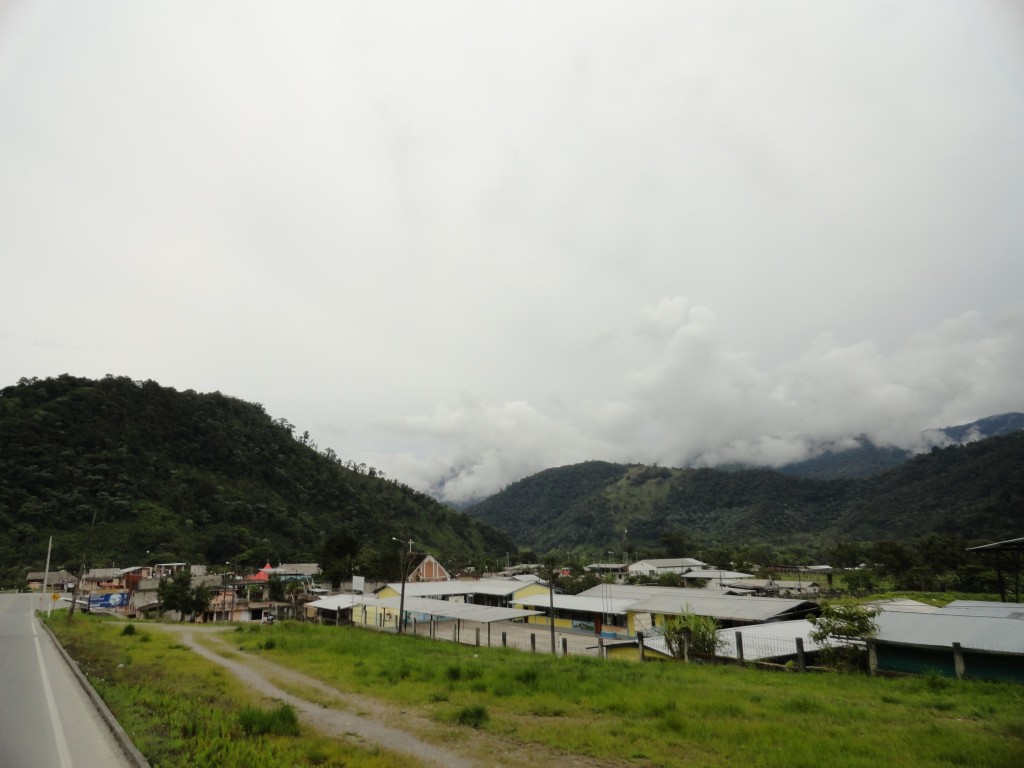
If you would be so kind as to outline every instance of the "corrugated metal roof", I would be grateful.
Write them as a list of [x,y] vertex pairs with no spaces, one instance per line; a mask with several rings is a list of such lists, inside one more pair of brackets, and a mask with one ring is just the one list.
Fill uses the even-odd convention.
[[726,620],[757,622],[768,621],[788,613],[799,613],[817,607],[813,602],[791,599],[742,595],[728,595],[717,589],[698,589],[608,584],[603,584],[582,592],[579,596],[632,599],[637,600],[629,611],[668,614],[680,614],[686,612],[688,604],[690,612]]
[[927,613],[885,610],[875,620],[878,626],[876,641],[927,647],[937,647],[950,648],[954,642],[959,642],[963,648],[1018,653],[1024,653],[1024,619],[984,616],[955,613]]
[[363,594],[338,594],[324,597],[306,604],[307,606],[324,610],[345,610],[358,603],[362,603],[366,598]]
[[1019,619],[1024,619],[1024,603],[1008,603],[984,601],[977,601],[957,600],[950,603],[940,611],[949,612],[966,613],[971,615],[986,616],[997,618],[1001,617]]
[[718,630],[717,634],[722,644],[715,655],[737,659],[736,642],[736,633],[741,632],[745,660],[754,660],[796,655],[796,638],[802,638],[805,652],[817,651],[822,647],[810,638],[809,634],[815,626],[807,620],[794,620],[774,622],[745,627],[741,629],[726,629]]
[[656,558],[654,559],[644,559],[633,563],[629,565],[630,570],[638,570],[638,566],[648,565],[656,569],[680,568],[683,567],[700,568],[706,564],[696,559],[690,558]]
[[692,570],[680,575],[685,580],[690,579],[721,580],[732,580],[753,579],[753,574],[723,570],[702,569],[698,570]]
[[580,596],[643,599],[663,595],[673,595],[685,600],[688,596],[706,596],[710,594],[721,594],[717,589],[701,588],[682,588],[619,584],[601,584],[579,593]]
[[[516,579],[482,579],[477,581],[464,581],[454,580],[434,582],[406,582],[405,587],[405,593],[407,597],[442,597],[446,596],[480,594],[495,596],[509,596],[535,582]],[[387,586],[399,593],[402,591],[402,582],[388,584]]]
[[[596,614],[608,614],[625,615],[628,608],[634,604],[637,600],[625,598],[604,598],[591,596],[554,594],[554,605],[556,609],[584,612]],[[518,605],[527,605],[547,609],[550,605],[550,596],[545,593],[517,599],[513,602]]]
[[878,626],[877,639],[882,642],[947,648],[957,641],[964,648],[991,650],[1018,653],[1024,653],[1024,604],[957,600],[944,607],[928,607],[885,604],[875,620]]
[[[440,617],[458,618],[486,623],[538,615],[542,612],[537,611],[475,605],[471,603],[456,602],[420,597],[411,597],[407,595],[404,602],[404,610],[408,613],[417,613]],[[383,607],[398,611],[402,602],[400,597],[387,598],[381,599],[353,594],[341,594],[320,599],[306,604],[312,607],[325,610],[346,610],[364,605],[368,606]]]
[[1012,549],[1024,547],[1024,537],[1014,539],[968,548],[968,551],[987,551],[1005,549]]
[[[796,620],[761,624],[740,629],[731,628],[718,630],[717,634],[720,642],[716,657],[737,659],[736,640],[736,633],[740,632],[743,638],[744,660],[749,661],[796,656],[796,638],[803,638],[805,652],[817,651],[822,647],[810,639],[809,633],[815,626],[806,620]],[[647,649],[668,656],[672,655],[662,634],[644,637],[644,644]],[[635,644],[635,640],[622,642],[624,644]],[[613,646],[615,642],[605,642],[605,646]]]
[[630,607],[630,611],[674,615],[690,613],[724,620],[751,622],[766,622],[786,614],[801,613],[816,608],[815,604],[807,601],[766,597],[724,595],[718,594],[690,596],[681,601],[676,595],[654,597],[639,601]]
[[[470,603],[453,602],[426,598],[411,598],[407,595],[404,602],[404,610],[408,613],[417,613],[440,617],[454,618],[487,623],[538,615],[539,611],[475,605]],[[401,599],[396,597],[377,600],[376,603],[398,611]]]

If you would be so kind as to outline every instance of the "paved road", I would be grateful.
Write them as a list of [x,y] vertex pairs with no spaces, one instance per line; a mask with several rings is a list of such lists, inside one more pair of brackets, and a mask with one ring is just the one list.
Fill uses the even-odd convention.
[[44,605],[39,595],[4,593],[0,595],[0,766],[16,768],[128,768],[130,764],[45,630],[40,625],[33,612]]

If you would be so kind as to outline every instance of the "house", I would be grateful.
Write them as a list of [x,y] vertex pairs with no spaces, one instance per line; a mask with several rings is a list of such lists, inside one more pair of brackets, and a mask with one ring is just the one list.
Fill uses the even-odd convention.
[[592,563],[584,566],[584,571],[591,574],[608,576],[621,574],[627,567],[625,563]]
[[873,672],[934,673],[949,677],[966,677],[978,679],[1024,682],[1024,604],[1016,603],[957,600],[944,607],[904,603],[884,603],[879,605],[881,611],[875,619],[878,629],[875,637],[869,644],[869,663]]
[[629,575],[640,575],[654,577],[667,573],[683,574],[690,570],[706,568],[706,564],[693,558],[669,558],[665,559],[646,559],[637,561],[628,565],[626,569]]
[[53,572],[29,572],[27,576],[27,581],[29,590],[36,591],[42,591],[45,582],[46,587],[48,591],[70,591],[74,586],[77,581],[76,577],[64,570]]
[[303,581],[309,583],[317,580],[320,575],[320,566],[315,563],[292,563],[288,564],[281,564],[270,570],[270,574],[285,582],[290,581]]

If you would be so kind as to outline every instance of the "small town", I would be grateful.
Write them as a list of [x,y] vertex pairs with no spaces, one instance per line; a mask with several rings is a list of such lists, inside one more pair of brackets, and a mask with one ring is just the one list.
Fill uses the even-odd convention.
[[[816,663],[826,640],[814,640],[815,618],[821,615],[821,596],[832,584],[832,567],[821,565],[798,568],[785,580],[711,568],[694,558],[645,559],[630,563],[592,563],[584,568],[603,582],[575,594],[565,594],[536,574],[543,566],[525,564],[500,573],[451,575],[437,559],[428,554],[414,563],[403,582],[374,585],[357,578],[347,589],[333,594],[322,586],[319,566],[311,563],[268,565],[252,573],[208,573],[206,567],[171,562],[142,567],[89,569],[80,584],[68,572],[28,574],[28,588],[77,605],[90,612],[125,618],[159,618],[200,623],[302,621],[414,634],[466,644],[508,647],[534,652],[641,661],[674,660],[684,655],[666,643],[664,628],[674,618],[693,615],[713,621],[717,640],[697,653],[722,661],[797,666],[801,670]],[[892,599],[867,604],[877,611],[875,632],[863,639],[869,672],[936,673],[953,677],[1024,682],[1024,603],[958,600],[941,607],[910,599]],[[187,575],[191,589],[199,588],[208,599],[187,613],[160,602],[161,584]],[[1024,549],[1024,538],[990,544],[980,549],[994,555],[1011,555],[1017,564]],[[670,573],[679,578],[682,587],[658,586],[652,582]],[[1010,574],[1018,599],[1020,568]]]

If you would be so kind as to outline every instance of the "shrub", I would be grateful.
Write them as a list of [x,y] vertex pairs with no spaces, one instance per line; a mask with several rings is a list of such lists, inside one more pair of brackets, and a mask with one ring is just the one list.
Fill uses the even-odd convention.
[[123,628],[120,634],[123,636],[132,636],[136,634],[136,627],[132,624],[126,624]]
[[248,735],[255,736],[267,734],[282,736],[297,736],[299,732],[298,720],[294,708],[287,704],[282,704],[271,710],[264,710],[257,707],[246,707],[239,712],[238,719],[243,732]]
[[874,637],[877,631],[877,625],[874,620],[879,610],[852,603],[823,604],[821,614],[817,617],[809,617],[815,628],[808,634],[813,641],[823,646],[822,657],[832,666],[846,670],[855,670],[861,665],[864,652],[864,642]]
[[533,685],[539,680],[539,671],[534,667],[530,667],[517,671],[514,676],[516,681],[525,685]]
[[671,654],[676,658],[684,658],[686,654],[686,643],[689,642],[689,652],[713,656],[721,646],[723,641],[717,635],[718,624],[713,617],[696,615],[690,612],[688,606],[683,614],[669,618],[662,629],[666,644]]
[[456,715],[456,721],[461,725],[469,726],[479,730],[489,719],[487,709],[481,705],[473,705],[462,708]]

